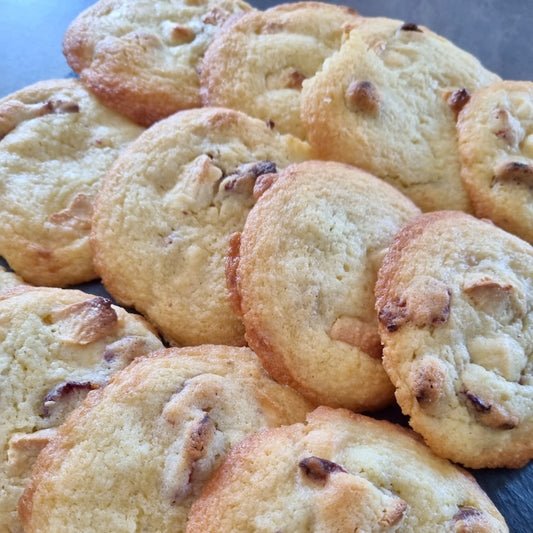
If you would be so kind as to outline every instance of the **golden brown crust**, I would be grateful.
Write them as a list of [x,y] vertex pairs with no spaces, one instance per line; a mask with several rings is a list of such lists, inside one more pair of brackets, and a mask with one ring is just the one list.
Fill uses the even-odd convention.
[[[84,402],[61,427],[51,443],[41,454],[19,505],[20,514],[27,532],[68,531],[72,524],[71,509],[76,508],[77,528],[102,531],[107,528],[122,531],[131,527],[133,521],[138,530],[183,531],[190,505],[229,449],[247,435],[267,428],[302,421],[312,407],[295,392],[275,382],[267,376],[253,352],[247,348],[204,345],[195,347],[163,349],[138,359],[122,372],[116,374],[105,389],[89,394]],[[102,499],[110,490],[114,495],[103,504]],[[115,424],[118,416],[122,424]]]
[[319,407],[308,415],[306,423],[268,430],[247,437],[233,448],[192,506],[187,527],[187,533],[226,531],[242,533],[258,528],[268,531],[290,530],[294,532],[315,531],[426,531],[453,531],[509,532],[504,519],[468,472],[434,455],[413,431],[344,410]]
[[228,293],[228,299],[231,308],[236,315],[241,316],[240,293],[238,286],[237,272],[239,261],[239,256],[241,233],[239,232],[235,232],[230,236],[227,254],[225,260],[225,276]]
[[383,17],[361,17],[361,21],[348,33],[339,51],[328,58],[315,76],[304,81],[301,96],[301,116],[310,143],[320,158],[347,162],[364,169],[389,182],[408,196],[425,212],[440,209],[472,210],[469,198],[461,183],[459,151],[457,146],[456,117],[464,90],[470,94],[478,88],[498,80],[498,76],[484,69],[477,59],[422,25],[411,31],[402,21]]
[[384,347],[383,365],[396,388],[396,398],[404,413],[410,417],[410,425],[421,434],[436,453],[471,468],[496,467],[520,468],[531,459],[533,452],[528,434],[533,423],[523,404],[532,394],[524,385],[531,382],[531,357],[528,346],[533,334],[528,313],[533,306],[533,297],[527,281],[533,270],[533,250],[530,245],[492,224],[463,213],[449,211],[424,214],[406,225],[398,232],[380,268],[375,289],[380,334]]
[[253,10],[229,19],[210,44],[201,63],[200,76],[202,101],[204,105],[213,105],[234,108],[266,121],[270,121],[277,130],[283,133],[290,133],[300,138],[306,138],[306,134],[300,119],[300,92],[304,81],[314,75],[325,59],[340,47],[346,25],[355,23],[360,17],[353,8],[320,2],[304,2],[283,3],[265,10]]
[[280,172],[272,184],[262,192],[248,216],[240,238],[240,247],[233,246],[228,264],[228,283],[244,323],[247,342],[260,356],[267,371],[278,380],[294,387],[314,403],[347,407],[358,410],[379,408],[389,403],[391,391],[387,379],[382,381],[381,346],[377,330],[377,319],[372,310],[374,294],[366,289],[372,287],[382,254],[394,232],[409,218],[420,212],[409,200],[387,184],[360,170],[345,164],[332,162],[309,161],[293,165]]
[[136,0],[119,1],[115,0],[100,0],[83,12],[71,23],[64,36],[63,45],[64,54],[72,69],[79,74],[84,83],[109,106],[142,125],[147,126],[179,110],[200,107],[201,103],[196,65],[204,53],[212,37],[225,20],[234,12],[250,10],[252,6],[241,0],[208,1],[204,3],[190,3],[179,0],[168,0],[159,3],[157,8]]
[[95,205],[91,238],[95,266],[110,294],[121,304],[134,307],[156,325],[169,342],[178,345],[212,343],[244,345],[244,329],[240,318],[234,314],[228,301],[224,265],[229,236],[240,230],[253,203],[253,184],[259,177],[309,157],[309,144],[290,136],[278,134],[261,121],[234,110],[223,108],[199,108],[179,112],[155,124],[145,132],[115,164],[105,179]]
[[6,460],[0,464],[0,482],[2,489],[0,500],[0,524],[9,531],[20,531],[20,523],[16,513],[17,502],[30,475],[31,469],[39,453],[55,436],[57,428],[90,392],[104,386],[112,374],[128,365],[132,359],[162,347],[162,343],[143,319],[111,304],[110,300],[80,291],[19,285],[0,294],[0,366],[5,369],[0,378],[3,414],[0,423],[0,446]]

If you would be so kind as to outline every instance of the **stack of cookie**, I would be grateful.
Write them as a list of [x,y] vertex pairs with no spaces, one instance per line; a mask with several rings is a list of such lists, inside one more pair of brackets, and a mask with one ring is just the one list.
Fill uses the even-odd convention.
[[[314,2],[285,3],[262,11],[240,0],[185,1],[100,0],[73,21],[64,38],[64,55],[79,79],[44,81],[0,99],[0,171],[2,175],[0,252],[14,272],[0,272],[0,399],[7,415],[0,434],[5,462],[1,470],[0,532],[107,531],[508,531],[504,518],[465,468],[522,467],[533,457],[533,265],[531,195],[533,177],[533,93],[530,82],[503,81],[472,56],[423,26],[386,18],[364,17],[350,7]],[[373,418],[372,414],[396,401],[413,429]],[[68,287],[100,279],[106,296],[94,296]]]

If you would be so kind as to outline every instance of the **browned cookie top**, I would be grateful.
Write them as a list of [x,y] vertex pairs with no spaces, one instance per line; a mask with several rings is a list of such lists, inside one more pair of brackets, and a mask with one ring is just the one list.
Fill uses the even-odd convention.
[[241,234],[234,237],[227,265],[227,278],[235,309],[241,314],[248,342],[262,359],[266,368],[276,379],[290,384],[317,404],[348,407],[356,410],[374,409],[384,406],[392,400],[392,387],[381,365],[381,348],[374,305],[373,287],[382,257],[394,234],[404,223],[420,213],[409,199],[381,180],[357,168],[334,162],[309,161],[289,166],[277,175],[265,175],[256,184],[256,193],[261,195],[249,214]]
[[438,212],[424,215],[403,228],[394,240],[379,272],[376,293],[381,338],[384,345],[384,366],[395,386],[398,403],[410,418],[410,423],[438,454],[470,467],[519,467],[527,463],[533,455],[531,435],[533,428],[533,325],[532,321],[533,293],[533,248],[524,241],[490,223],[459,212]]
[[311,144],[321,157],[357,165],[388,181],[407,195],[424,211],[443,209],[471,210],[469,199],[461,183],[459,154],[455,124],[457,113],[466,98],[478,88],[498,80],[498,76],[486,70],[477,59],[427,28],[388,18],[370,17],[355,26],[338,52],[329,57],[317,75],[303,82],[302,97],[302,118]]
[[320,68],[324,60],[340,47],[346,27],[356,23],[361,17],[351,8],[319,2],[308,2],[284,3],[263,11],[249,11],[227,22],[211,43],[201,63],[201,90],[204,104],[231,107],[262,119],[272,121],[276,129],[284,133],[290,133],[305,139],[306,133],[300,118],[300,93],[303,81],[313,76]]
[[64,37],[63,48],[66,59],[73,70],[79,74],[88,87],[100,97],[106,104],[145,126],[171,114],[178,110],[200,106],[199,83],[196,67],[211,39],[225,20],[233,13],[250,10],[251,6],[243,0],[165,0],[155,3],[150,0],[99,0],[76,18],[69,27]]
[[0,466],[0,530],[5,531],[20,531],[20,525],[17,513],[17,502],[29,477],[34,460],[69,414],[90,391],[104,387],[113,373],[128,365],[134,358],[162,348],[162,343],[143,319],[114,305],[106,298],[93,296],[77,290],[20,286],[0,293],[0,403],[2,410],[0,425],[0,447],[2,455]]
[[135,362],[116,376],[106,388],[89,395],[84,403],[59,430],[57,435],[39,457],[29,485],[21,501],[21,514],[26,532],[55,533],[72,531],[74,523],[77,531],[154,531],[165,533],[184,531],[190,505],[229,449],[247,435],[265,428],[302,421],[311,407],[296,392],[275,382],[267,376],[252,351],[247,348],[205,345],[198,347],[162,350]]
[[224,260],[230,234],[241,230],[247,215],[254,202],[252,190],[257,177],[309,157],[309,145],[291,136],[278,134],[262,121],[234,110],[219,108],[200,108],[179,112],[149,128],[116,163],[106,177],[94,211],[92,239],[96,266],[108,291],[121,303],[134,307],[148,317],[162,332],[168,340],[179,345],[208,343],[244,345],[244,331],[241,321],[230,309],[225,281]]
[[320,407],[308,415],[307,423],[269,430],[245,439],[232,450],[193,506],[186,533],[230,531],[240,533],[255,531],[289,531],[297,533],[364,532],[389,533],[397,532],[438,533],[458,532],[505,533],[508,529],[503,518],[469,473],[432,453],[414,433],[384,421],[379,421],[343,410]]

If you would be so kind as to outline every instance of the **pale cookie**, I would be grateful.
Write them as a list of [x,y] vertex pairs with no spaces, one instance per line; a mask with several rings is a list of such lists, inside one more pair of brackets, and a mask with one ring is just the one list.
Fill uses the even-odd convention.
[[149,318],[170,342],[181,345],[190,345],[206,343],[244,345],[244,332],[242,323],[228,305],[224,269],[224,260],[229,237],[233,232],[241,230],[248,212],[253,204],[252,188],[257,177],[309,157],[308,145],[294,137],[277,134],[263,122],[236,111],[218,108],[202,108],[179,112],[155,125],[144,133],[117,162],[107,176],[95,207],[92,238],[95,254],[95,264],[109,293],[121,303],[135,308]]
[[315,76],[303,82],[302,99],[302,119],[308,131],[308,138],[320,157],[350,163],[363,168],[394,185],[411,198],[424,211],[443,209],[471,210],[470,202],[460,180],[460,164],[455,125],[458,111],[471,92],[500,78],[488,71],[472,56],[424,27],[385,18],[367,18],[352,30],[340,50],[325,61],[322,70]]
[[457,124],[459,144],[462,165],[461,174],[465,187],[471,198],[477,216],[489,218],[501,227],[533,243],[533,81],[510,81],[506,80],[489,86],[475,93],[460,113]]
[[247,348],[205,345],[199,347],[170,348],[136,361],[124,371],[115,375],[107,387],[88,396],[85,402],[58,431],[57,435],[39,457],[30,483],[21,501],[20,510],[26,532],[52,533],[102,531],[124,532],[135,531],[179,532],[184,530],[190,506],[229,448],[250,434],[265,428],[303,421],[310,407],[296,392],[275,382],[267,376],[252,351]]
[[35,285],[65,286],[88,281],[96,277],[89,245],[89,237],[92,203],[101,179],[122,149],[143,131],[141,127],[107,108],[88,92],[77,79],[43,81],[14,93],[0,100],[0,236],[0,253],[14,271],[26,281]]
[[391,403],[394,391],[382,365],[373,289],[378,268],[386,248],[399,228],[420,212],[409,199],[381,180],[358,169],[341,163],[311,161],[292,165],[275,176],[266,176],[255,185],[260,196],[247,219],[242,233],[233,235],[227,263],[227,280],[235,310],[242,316],[248,343],[260,357],[267,371],[277,380],[291,385],[315,404],[346,407],[356,410],[377,409]]
[[21,532],[17,511],[17,502],[27,481],[35,458],[54,433],[55,429],[91,390],[103,387],[113,373],[125,367],[133,358],[161,348],[162,344],[149,326],[139,317],[111,304],[110,300],[75,290],[21,287],[0,293],[0,404],[2,415],[0,426],[0,443],[2,458],[0,469],[0,532]]
[[303,80],[312,77],[321,66],[324,60],[340,47],[345,25],[354,23],[360,18],[352,8],[317,2],[299,2],[278,5],[264,11],[251,11],[229,20],[217,34],[208,48],[201,65],[200,78],[202,96],[204,105],[216,105],[238,109],[258,118],[271,121],[280,132],[293,134],[303,139],[307,135],[300,119],[300,93]]
[[18,276],[15,273],[8,270],[1,266],[0,267],[0,292],[22,285],[26,285],[26,283]]
[[63,42],[63,51],[71,68],[79,74],[84,83],[108,105],[146,127],[178,110],[201,106],[197,65],[209,43],[224,21],[232,14],[253,9],[244,0],[163,0],[156,3],[145,0],[99,0],[76,18],[66,31]]
[[533,286],[533,248],[524,241],[490,223],[460,212],[441,212],[424,215],[402,229],[391,246],[378,275],[376,294],[381,336],[384,346],[384,366],[396,388],[396,398],[404,413],[410,417],[410,424],[438,454],[471,468],[524,466],[533,456]]
[[342,410],[320,407],[307,416],[307,423],[267,430],[249,437],[233,448],[192,507],[186,533],[202,533],[228,531],[235,533],[261,532],[324,533],[382,532],[425,533],[473,532],[484,533],[508,532],[504,518],[469,473],[432,453],[414,433],[399,426]]

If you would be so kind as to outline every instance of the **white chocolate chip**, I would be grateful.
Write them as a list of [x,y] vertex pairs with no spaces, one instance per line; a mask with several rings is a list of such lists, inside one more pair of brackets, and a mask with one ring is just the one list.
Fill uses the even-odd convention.
[[472,362],[481,366],[490,371],[494,371],[498,373],[508,381],[512,381],[516,382],[520,379],[521,373],[527,363],[527,357],[522,347],[516,340],[509,336],[492,337],[478,336],[469,342],[468,349],[470,356]]

